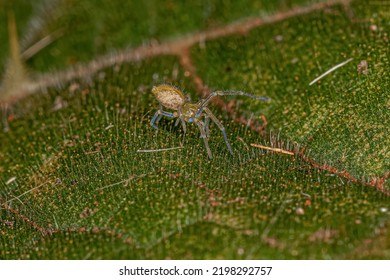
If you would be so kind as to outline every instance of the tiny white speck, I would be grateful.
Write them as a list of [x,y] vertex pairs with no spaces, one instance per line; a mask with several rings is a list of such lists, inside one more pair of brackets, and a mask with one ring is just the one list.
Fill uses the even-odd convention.
[[283,41],[284,39],[282,35],[278,35],[274,37],[274,40],[279,43]]
[[299,206],[296,210],[296,214],[299,215],[304,215],[305,213],[304,209],[300,207]]
[[294,57],[291,61],[292,64],[295,64],[300,61],[299,60],[297,57]]
[[242,248],[240,248],[237,250],[237,254],[239,255],[243,255],[245,252],[246,251]]
[[380,211],[383,213],[387,212],[388,210],[388,208],[383,207],[379,209],[381,210]]
[[370,30],[376,32],[374,31],[378,31],[378,26],[373,24],[374,25],[370,25]]

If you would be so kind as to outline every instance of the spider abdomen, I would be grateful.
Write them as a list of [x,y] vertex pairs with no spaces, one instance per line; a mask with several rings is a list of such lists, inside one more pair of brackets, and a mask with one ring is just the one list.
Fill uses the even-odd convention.
[[160,85],[152,88],[152,91],[161,105],[165,107],[173,110],[177,110],[182,107],[185,102],[185,97],[184,95],[181,91],[174,87],[169,85]]

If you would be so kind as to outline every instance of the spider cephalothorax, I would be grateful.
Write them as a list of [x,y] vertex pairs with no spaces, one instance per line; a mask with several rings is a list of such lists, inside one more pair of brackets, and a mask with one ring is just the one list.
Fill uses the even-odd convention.
[[[192,122],[197,125],[205,144],[208,155],[211,160],[212,154],[208,144],[209,130],[209,121],[210,119],[216,124],[223,134],[226,144],[230,153],[233,155],[233,151],[227,138],[224,126],[221,123],[210,110],[207,106],[211,100],[213,98],[217,96],[232,95],[248,96],[254,99],[265,100],[269,100],[269,98],[253,95],[239,91],[218,91],[212,92],[209,96],[204,99],[201,99],[195,103],[190,102],[188,97],[180,90],[174,86],[162,84],[152,88],[152,92],[160,104],[159,109],[152,118],[151,123],[152,127],[158,129],[156,125],[160,120],[164,116],[172,118],[177,118],[176,125],[181,122],[185,134],[186,132],[186,122],[190,123]],[[176,111],[174,112],[163,111],[163,107]]]

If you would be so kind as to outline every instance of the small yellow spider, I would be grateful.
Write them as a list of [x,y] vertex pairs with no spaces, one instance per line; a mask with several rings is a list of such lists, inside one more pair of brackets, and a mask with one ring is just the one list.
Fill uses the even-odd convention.
[[[225,128],[210,110],[207,106],[212,99],[217,96],[232,95],[248,96],[254,99],[263,100],[269,100],[269,98],[253,95],[239,91],[214,91],[209,96],[204,99],[200,99],[197,103],[191,103],[189,96],[185,95],[182,91],[175,87],[170,85],[164,84],[152,87],[152,92],[160,103],[159,108],[151,120],[151,124],[153,128],[158,129],[156,125],[160,120],[164,116],[171,118],[177,118],[175,125],[181,122],[185,134],[186,132],[186,122],[192,122],[197,125],[206,147],[209,158],[212,159],[212,154],[208,144],[209,130],[209,118],[218,126],[222,133],[229,151],[233,156],[233,152],[226,135]],[[168,112],[163,110],[163,107],[177,111],[175,112]]]

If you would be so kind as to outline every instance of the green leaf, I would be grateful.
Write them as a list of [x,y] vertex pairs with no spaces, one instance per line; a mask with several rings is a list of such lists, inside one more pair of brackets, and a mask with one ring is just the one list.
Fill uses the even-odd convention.
[[[4,66],[0,98],[2,122],[0,136],[0,259],[352,259],[389,259],[390,170],[389,53],[389,16],[384,3],[365,1],[287,1],[178,3],[170,1],[119,2],[101,1],[41,1],[34,3],[18,0],[4,5],[0,20],[8,25],[11,12],[15,13],[18,34],[0,29],[1,38],[19,38],[21,54],[17,56],[13,45],[0,55]],[[208,106],[225,127],[234,155],[230,155],[219,127],[211,123],[209,143],[214,159],[209,159],[202,139],[195,125],[187,123],[187,134],[169,118],[162,118],[157,131],[150,126],[150,120],[159,106],[150,89],[160,83],[173,84],[197,101],[212,90],[238,90],[269,97],[271,101],[260,101],[240,96],[217,98]],[[19,58],[24,61],[23,76],[11,71]]]

